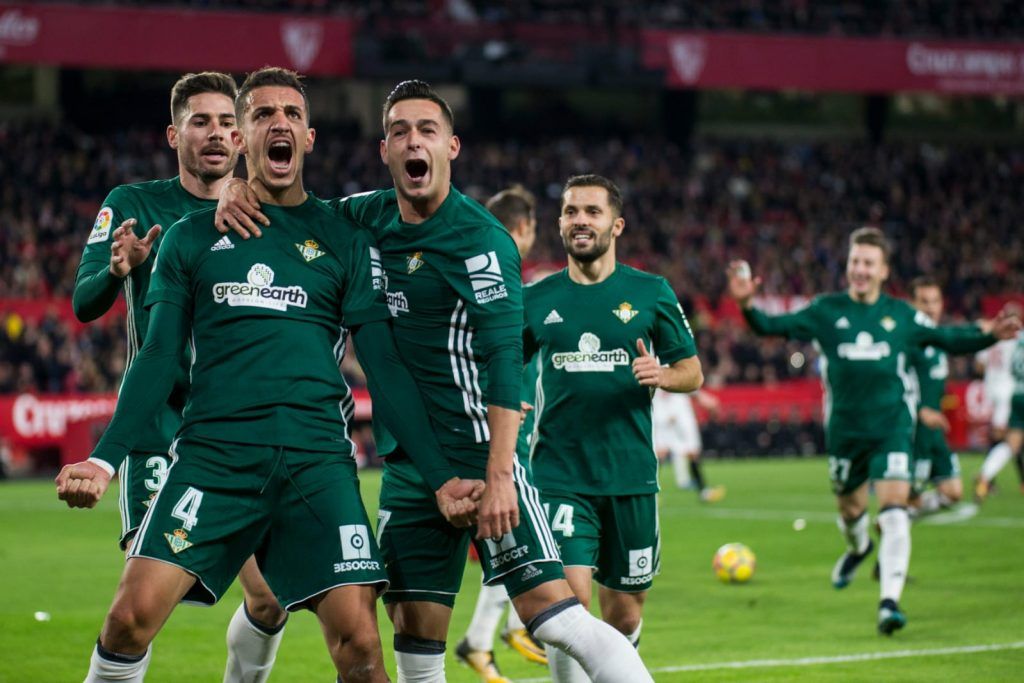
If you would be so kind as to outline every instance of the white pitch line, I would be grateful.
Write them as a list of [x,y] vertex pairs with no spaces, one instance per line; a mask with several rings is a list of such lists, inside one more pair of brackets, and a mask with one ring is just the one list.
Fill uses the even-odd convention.
[[[708,518],[739,519],[750,521],[773,522],[782,521],[791,522],[799,517],[808,522],[835,523],[836,514],[815,511],[725,508],[697,508],[666,507],[661,510],[662,516],[687,516]],[[1024,528],[1024,517],[987,517],[983,515],[971,516],[973,504],[966,504],[957,509],[923,518],[918,522],[928,525],[946,525],[964,523],[975,526],[1002,528]]]
[[[1024,641],[1007,643],[914,650],[903,650],[884,652],[863,653],[822,657],[809,657],[789,659],[764,659],[662,667],[651,669],[651,673],[678,673],[730,669],[786,667],[801,667],[891,659],[967,654],[1024,649]],[[544,683],[552,680],[547,677],[540,678],[518,679],[520,683]]]

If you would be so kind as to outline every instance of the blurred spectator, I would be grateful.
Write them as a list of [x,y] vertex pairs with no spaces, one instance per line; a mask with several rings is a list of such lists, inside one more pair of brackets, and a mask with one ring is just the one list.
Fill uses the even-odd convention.
[[[926,271],[943,282],[953,318],[978,318],[980,300],[985,294],[1024,291],[1024,234],[1017,223],[1024,212],[1024,147],[896,142],[878,146],[856,141],[786,142],[704,139],[687,150],[661,139],[638,137],[626,139],[557,139],[533,142],[470,140],[454,167],[454,180],[466,193],[481,199],[516,181],[538,195],[538,238],[528,270],[539,264],[561,267],[565,255],[556,230],[560,191],[568,175],[595,171],[617,180],[626,194],[626,232],[620,244],[620,258],[668,277],[692,319],[709,386],[742,381],[771,383],[815,374],[814,352],[808,345],[780,340],[754,340],[721,303],[726,262],[736,257],[749,260],[768,294],[803,298],[844,287],[846,240],[850,231],[866,222],[881,226],[897,244],[889,290],[899,295],[908,280]],[[0,192],[0,298],[69,297],[82,247],[105,194],[117,184],[170,176],[174,161],[161,134],[132,131],[102,138],[44,124],[0,126],[0,173],[6,180]],[[42,391],[115,389],[125,363],[123,323],[91,325],[77,334],[53,315],[33,324],[11,318],[0,308],[4,326],[0,351],[0,390],[31,388]],[[306,160],[307,186],[322,198],[344,195],[391,184],[375,145],[319,126],[317,151]],[[364,384],[356,364],[349,357],[343,371],[353,385]]]

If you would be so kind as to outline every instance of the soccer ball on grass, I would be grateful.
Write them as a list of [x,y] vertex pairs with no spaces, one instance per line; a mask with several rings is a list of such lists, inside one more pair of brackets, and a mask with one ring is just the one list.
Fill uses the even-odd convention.
[[719,548],[713,559],[712,566],[716,576],[724,583],[744,583],[750,580],[755,570],[756,560],[754,553],[745,545],[741,543],[728,543]]

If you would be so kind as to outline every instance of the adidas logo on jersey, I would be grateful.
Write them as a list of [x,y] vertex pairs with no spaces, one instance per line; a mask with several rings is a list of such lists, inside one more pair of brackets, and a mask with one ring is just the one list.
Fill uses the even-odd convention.
[[845,316],[837,320],[835,324],[835,329],[850,329],[850,323]]
[[543,321],[544,326],[545,325],[560,323],[564,322],[563,319],[558,312],[553,308]]
[[234,249],[234,244],[230,240],[226,234],[211,247],[210,251],[217,251],[221,250]]

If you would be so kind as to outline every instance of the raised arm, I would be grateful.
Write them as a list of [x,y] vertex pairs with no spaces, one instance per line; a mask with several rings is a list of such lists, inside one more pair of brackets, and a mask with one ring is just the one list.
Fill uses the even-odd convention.
[[998,340],[1013,338],[1021,328],[1021,321],[1017,316],[1003,311],[995,319],[976,324],[955,326],[931,326],[927,320],[920,315],[915,316],[913,329],[915,342],[920,346],[932,345],[954,354],[965,354],[979,351],[992,345]]
[[737,302],[749,326],[754,333],[761,336],[780,336],[807,341],[814,339],[813,319],[814,315],[813,305],[795,312],[779,315],[769,315],[753,306],[753,298],[761,283],[760,277],[751,277],[749,265],[744,261],[732,261],[726,272],[728,280],[728,293]]

